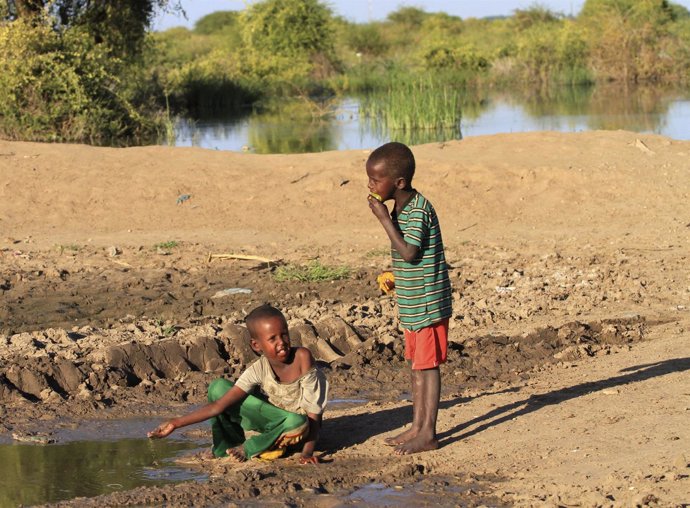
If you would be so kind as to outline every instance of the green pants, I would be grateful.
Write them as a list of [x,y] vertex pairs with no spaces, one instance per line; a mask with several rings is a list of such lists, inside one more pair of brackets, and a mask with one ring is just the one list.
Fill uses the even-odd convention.
[[[211,419],[213,442],[212,450],[215,457],[225,457],[227,448],[232,448],[242,444],[247,458],[253,457],[269,449],[283,433],[296,429],[304,425],[307,420],[306,416],[286,411],[275,406],[253,395],[248,395],[239,405],[235,405]],[[208,390],[208,401],[213,402],[219,399],[233,386],[233,382],[220,378],[210,383]],[[259,433],[245,440],[245,430],[255,431]]]

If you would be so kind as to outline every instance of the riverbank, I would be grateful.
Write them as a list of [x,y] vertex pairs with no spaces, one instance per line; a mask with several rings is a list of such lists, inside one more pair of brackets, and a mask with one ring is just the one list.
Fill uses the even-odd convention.
[[[306,471],[292,460],[236,465],[196,458],[193,466],[216,475],[210,483],[136,490],[72,504],[99,505],[186,503],[202,498],[208,504],[254,499],[337,506],[353,489],[381,482],[413,497],[434,490],[452,505],[629,505],[634,503],[674,507],[688,501],[687,399],[690,286],[687,269],[690,214],[688,210],[690,143],[620,131],[573,134],[541,133],[487,136],[414,147],[418,170],[414,185],[432,200],[440,216],[454,288],[451,353],[443,371],[443,400],[439,418],[442,449],[400,459],[383,446],[380,439],[403,427],[411,417],[406,391],[408,381],[392,299],[378,293],[374,276],[389,266],[385,237],[366,206],[365,150],[299,155],[259,155],[164,147],[114,149],[83,146],[0,142],[0,267],[1,432],[4,436],[45,434],[87,418],[153,415],[163,418],[202,401],[209,380],[220,375],[234,376],[252,359],[243,339],[242,315],[258,303],[271,302],[286,310],[295,340],[313,348],[329,373],[334,398],[360,401],[328,410],[321,447],[326,464]],[[330,282],[276,282],[276,266],[314,262],[351,269],[351,278]],[[237,286],[252,292],[214,298],[218,291]],[[249,255],[272,260],[240,260],[212,254]]]

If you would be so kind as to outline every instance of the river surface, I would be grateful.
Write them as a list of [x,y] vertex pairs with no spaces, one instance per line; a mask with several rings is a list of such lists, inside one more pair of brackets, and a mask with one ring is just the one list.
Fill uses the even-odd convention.
[[456,128],[446,128],[435,131],[397,131],[388,129],[360,114],[361,100],[353,97],[340,98],[317,107],[330,110],[330,114],[324,116],[314,115],[314,108],[296,101],[285,101],[268,109],[251,111],[239,116],[177,120],[174,145],[256,153],[305,153],[335,150],[370,149],[391,140],[415,144],[461,139],[470,136],[536,131],[578,132],[592,130],[626,130],[635,132],[660,134],[678,140],[690,140],[690,90],[662,90],[647,88],[622,89],[615,87],[565,87],[548,93],[525,92],[517,93],[491,91],[463,99],[462,115]]
[[179,465],[174,460],[180,456],[201,450],[209,444],[203,440],[188,438],[179,433],[166,439],[154,440],[145,438],[146,432],[160,423],[160,419],[86,421],[77,428],[59,430],[49,434],[53,443],[41,444],[0,438],[0,507],[28,506],[82,497],[89,497],[132,489],[139,486],[150,486],[190,480],[206,481],[205,475]]

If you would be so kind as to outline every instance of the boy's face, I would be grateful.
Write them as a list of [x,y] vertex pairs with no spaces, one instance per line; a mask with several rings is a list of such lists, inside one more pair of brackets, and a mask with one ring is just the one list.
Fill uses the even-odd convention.
[[393,198],[396,190],[398,187],[398,180],[402,179],[392,177],[389,172],[382,163],[377,164],[375,165],[367,161],[366,166],[366,170],[368,177],[368,188],[370,192],[378,194],[382,198],[382,202]]
[[270,362],[286,363],[289,360],[291,348],[287,324],[284,318],[277,316],[262,319],[253,324],[252,331],[251,347],[257,352],[265,355]]

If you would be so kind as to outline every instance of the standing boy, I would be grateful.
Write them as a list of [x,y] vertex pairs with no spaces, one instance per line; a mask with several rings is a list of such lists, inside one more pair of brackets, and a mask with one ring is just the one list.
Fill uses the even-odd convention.
[[[386,443],[395,447],[395,453],[401,455],[436,449],[438,445],[436,426],[441,384],[439,366],[446,361],[448,324],[451,314],[452,298],[440,227],[435,211],[430,202],[411,186],[415,170],[415,160],[411,151],[405,144],[390,142],[371,152],[366,164],[370,194],[368,200],[371,210],[381,223],[391,242],[393,269],[400,322],[405,335],[405,356],[411,364],[411,380],[413,404],[413,421],[410,429],[396,436],[386,439]],[[390,216],[384,201],[394,200],[394,206]]]

